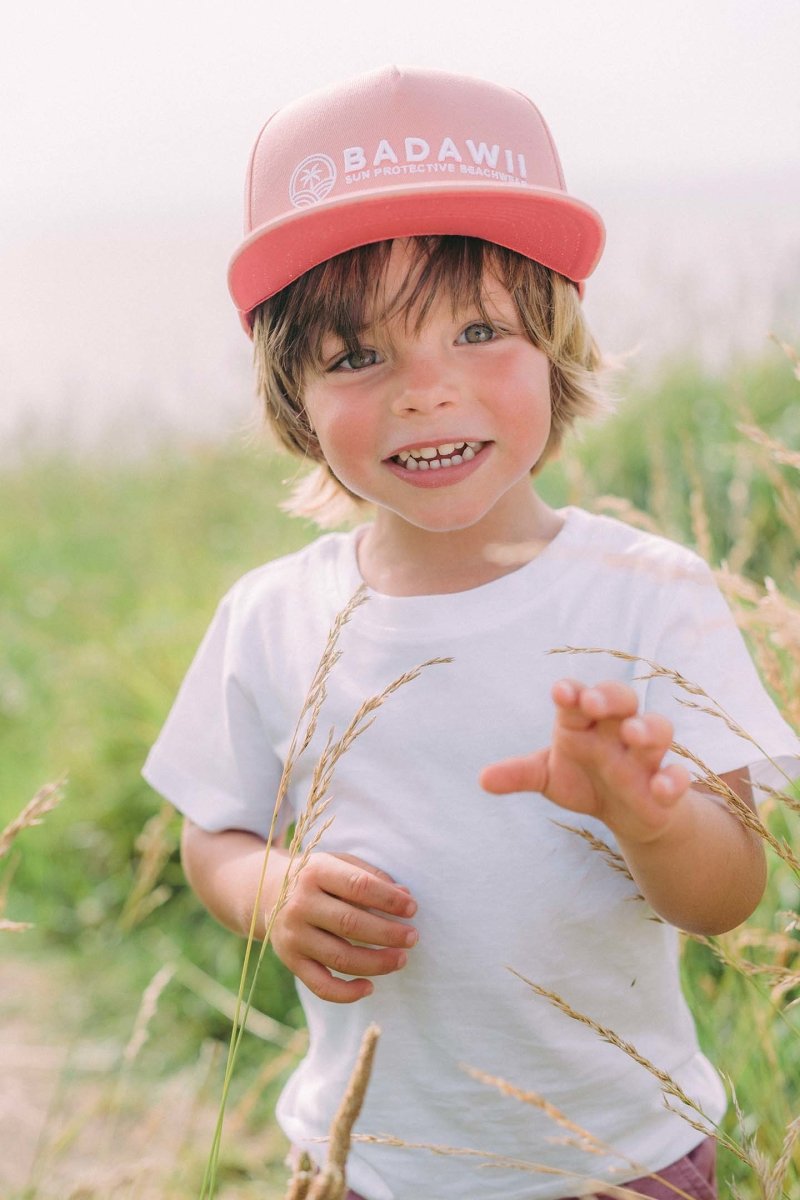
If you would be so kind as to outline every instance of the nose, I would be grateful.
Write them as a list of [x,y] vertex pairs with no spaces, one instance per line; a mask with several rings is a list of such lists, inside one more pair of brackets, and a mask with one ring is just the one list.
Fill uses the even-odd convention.
[[406,369],[397,381],[391,405],[393,413],[398,416],[428,415],[437,411],[457,406],[461,395],[457,381],[437,363],[429,359]]

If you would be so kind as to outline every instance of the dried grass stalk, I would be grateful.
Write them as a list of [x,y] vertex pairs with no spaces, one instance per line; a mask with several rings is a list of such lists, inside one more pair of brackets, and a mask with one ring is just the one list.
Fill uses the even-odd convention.
[[[360,1143],[408,1149],[424,1150],[441,1157],[463,1157],[477,1159],[480,1168],[513,1170],[531,1174],[541,1174],[569,1180],[572,1188],[575,1176],[574,1172],[537,1162],[505,1156],[489,1151],[466,1147],[455,1147],[446,1145],[420,1142],[411,1142],[388,1134],[378,1135],[354,1135],[353,1140]],[[581,1185],[581,1195],[587,1200],[591,1200],[598,1192],[622,1200],[642,1200],[642,1194],[628,1187],[613,1184],[586,1175]],[[679,1190],[676,1196],[682,1196]]]
[[[583,839],[590,847],[604,858],[611,869],[623,875],[635,884],[635,882],[623,856],[609,846],[606,842],[592,834],[589,830],[553,820],[553,824]],[[642,895],[637,895],[638,899],[643,899]]]
[[789,1167],[792,1161],[794,1149],[800,1134],[800,1117],[796,1117],[787,1127],[781,1152],[779,1157],[763,1181],[764,1193],[764,1200],[780,1200],[781,1196],[785,1194],[783,1186]]
[[7,854],[16,837],[25,829],[41,824],[43,817],[57,806],[62,799],[66,780],[62,779],[43,786],[28,803],[17,817],[7,825],[0,835],[0,859]]
[[2,918],[0,921],[0,932],[11,932],[13,933],[24,932],[34,927],[31,923],[23,922],[17,922]]
[[331,1125],[326,1163],[319,1173],[315,1172],[307,1154],[301,1155],[285,1196],[285,1200],[343,1200],[346,1189],[346,1164],[351,1142],[353,1126],[361,1110],[369,1081],[380,1031],[378,1025],[372,1024],[363,1033],[359,1054],[347,1087]]
[[355,740],[371,726],[384,702],[402,687],[416,679],[428,666],[452,662],[450,658],[433,658],[402,674],[379,693],[362,704],[340,737],[335,739],[332,730],[328,733],[324,747],[314,766],[308,799],[297,820],[289,852],[288,866],[276,901],[266,920],[266,926],[246,997],[245,992],[251,954],[261,910],[261,902],[269,858],[280,812],[287,794],[292,773],[299,758],[309,747],[317,727],[327,693],[327,679],[341,656],[339,640],[342,629],[367,597],[367,589],[363,584],[335,619],[295,727],[286,758],[274,806],[248,935],[234,1017],[217,1123],[201,1190],[201,1200],[212,1196],[215,1186],[223,1120],[235,1062],[252,1003],[257,977],[267,949],[276,917],[285,903],[297,875],[320,840],[329,824],[318,824],[330,804],[329,790],[337,762],[350,750]]
[[752,808],[717,775],[709,770],[700,758],[687,748],[673,741],[671,748],[674,752],[699,768],[700,774],[697,781],[706,790],[721,798],[732,812],[746,828],[763,840],[793,871],[800,879],[800,862],[791,847],[785,839],[777,839]]
[[768,451],[773,461],[781,465],[786,465],[800,471],[800,452],[794,451],[790,449],[777,439],[770,436],[758,426],[750,423],[738,423],[735,429],[751,442],[763,448]]
[[168,963],[160,968],[144,991],[131,1036],[123,1052],[122,1058],[125,1065],[130,1066],[138,1056],[149,1037],[149,1027],[156,1013],[159,1000],[163,991],[176,972],[176,966]]
[[[759,940],[757,935],[764,931],[736,931],[731,935],[713,938],[698,934],[685,934],[686,937],[708,948],[720,962],[745,978],[757,980],[762,979],[770,985],[769,998],[772,1005],[777,1005],[787,993],[800,986],[800,972],[782,963],[770,962],[761,963],[752,961],[740,954],[735,953],[738,946],[751,944],[760,947],[770,946],[769,940]],[[790,944],[792,954],[796,957],[798,949],[798,943],[790,939],[786,939]],[[750,932],[751,937],[738,937],[739,932]]]
[[119,917],[119,927],[124,932],[128,932],[143,921],[150,913],[170,898],[172,890],[164,885],[157,886],[157,880],[175,848],[176,838],[169,833],[175,814],[173,806],[165,803],[158,812],[146,821],[135,842],[135,847],[140,856],[132,886]]
[[[575,1146],[587,1153],[603,1156],[614,1156],[623,1160],[631,1172],[638,1178],[647,1177],[659,1181],[675,1193],[676,1197],[693,1200],[684,1190],[655,1173],[650,1174],[646,1166],[622,1155],[614,1148],[571,1120],[559,1109],[536,1092],[521,1089],[501,1078],[493,1076],[474,1068],[464,1067],[470,1076],[510,1097],[541,1111],[558,1125],[576,1136],[563,1140],[563,1144]],[[602,1189],[604,1195],[637,1196],[642,1195],[631,1187],[603,1182]],[[588,1186],[596,1186],[596,1181],[590,1181]]]
[[[603,1040],[619,1049],[656,1078],[660,1085],[665,1099],[666,1107],[680,1116],[693,1128],[707,1137],[714,1137],[732,1153],[752,1167],[752,1161],[739,1146],[723,1133],[708,1117],[696,1101],[689,1097],[681,1087],[668,1073],[645,1057],[631,1044],[611,1029],[575,1009],[560,995],[535,983],[509,966],[509,971],[524,983],[536,994],[544,998],[573,1020],[590,1028]],[[698,1117],[692,1117],[669,1103],[669,1098],[676,1100],[686,1108],[695,1113]]]
[[[547,654],[604,654],[627,662],[644,664],[649,670],[633,678],[640,682],[655,678],[667,678],[687,694],[708,701],[706,705],[679,697],[678,702],[687,707],[694,708],[721,721],[736,735],[753,746],[762,758],[771,764],[788,782],[792,782],[779,765],[764,749],[724,708],[721,704],[707,693],[701,686],[690,681],[678,671],[664,666],[645,657],[614,649],[595,647],[576,647],[569,645],[550,649]],[[706,775],[710,778],[717,778],[705,765],[701,764]],[[685,756],[699,762],[689,751],[685,751]],[[678,752],[683,753],[683,747]]]

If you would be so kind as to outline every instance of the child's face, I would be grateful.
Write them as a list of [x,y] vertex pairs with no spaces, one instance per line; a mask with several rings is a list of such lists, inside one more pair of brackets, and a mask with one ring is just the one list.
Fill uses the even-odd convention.
[[[500,509],[513,523],[515,505],[527,513],[530,502],[529,474],[546,447],[551,424],[548,358],[525,337],[512,296],[492,277],[486,279],[485,306],[493,327],[470,304],[453,315],[449,295],[437,298],[418,333],[402,314],[365,329],[358,354],[349,354],[335,334],[326,335],[322,345],[322,371],[308,379],[302,397],[323,454],[332,472],[350,491],[377,506],[377,521],[386,525],[398,520],[425,530],[440,532],[469,528],[496,517]],[[394,242],[385,281],[387,296],[395,296],[409,270],[409,253],[404,242]]]

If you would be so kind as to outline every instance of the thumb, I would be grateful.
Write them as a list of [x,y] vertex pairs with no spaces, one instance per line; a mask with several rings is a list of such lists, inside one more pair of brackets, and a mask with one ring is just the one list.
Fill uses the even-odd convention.
[[547,783],[549,747],[528,755],[509,758],[486,766],[480,774],[479,781],[482,788],[490,793],[501,794],[526,791],[533,792],[544,792]]

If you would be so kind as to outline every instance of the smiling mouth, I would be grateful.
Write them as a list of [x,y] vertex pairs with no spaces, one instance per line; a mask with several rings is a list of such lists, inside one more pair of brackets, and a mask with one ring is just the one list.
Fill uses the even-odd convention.
[[436,446],[423,447],[408,451],[401,451],[389,460],[412,472],[445,469],[472,460],[486,443],[473,441],[463,442],[447,443]]

